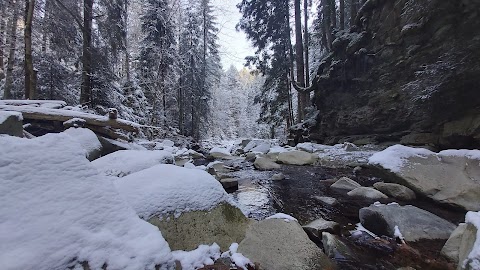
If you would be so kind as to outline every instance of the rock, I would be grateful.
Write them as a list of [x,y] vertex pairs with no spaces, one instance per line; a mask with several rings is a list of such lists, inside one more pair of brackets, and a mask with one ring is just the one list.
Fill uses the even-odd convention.
[[343,149],[346,151],[356,151],[360,149],[354,144],[349,142],[344,142]]
[[286,178],[284,174],[282,173],[279,173],[275,174],[270,178],[275,181],[284,180]]
[[270,143],[261,143],[250,150],[250,152],[256,152],[260,153],[265,154],[268,152],[269,152],[271,146]]
[[274,161],[277,161],[279,153],[286,152],[289,151],[285,148],[280,146],[274,146],[272,147],[271,147],[267,154],[267,157]]
[[375,237],[364,231],[358,230],[353,232],[350,238],[356,245],[365,248],[369,250],[368,252],[372,254],[386,255],[390,255],[394,253],[397,248],[397,242],[393,239],[387,239],[380,237]]
[[376,200],[381,199],[386,199],[389,197],[377,190],[369,187],[358,187],[348,192],[347,195],[351,196],[352,197],[360,197],[368,199]]
[[307,152],[295,150],[291,151],[278,153],[278,160],[280,163],[292,165],[310,165],[314,164],[317,159],[317,156],[313,154]]
[[187,163],[191,160],[188,158],[183,158],[175,157],[175,165],[182,167]]
[[0,134],[5,134],[18,137],[23,137],[23,118],[22,114],[18,112],[4,111],[0,111]]
[[338,237],[327,232],[323,232],[322,235],[322,242],[325,252],[329,258],[342,261],[347,260],[354,260],[355,257],[354,254],[348,246],[338,239]]
[[215,147],[211,149],[209,153],[210,156],[215,159],[231,159],[232,157],[228,150],[224,148]]
[[278,164],[267,158],[262,157],[258,157],[255,159],[254,166],[255,168],[259,170],[268,170],[279,169],[281,166]]
[[257,154],[255,153],[249,152],[245,154],[245,160],[251,162],[255,161],[255,160],[257,156]]
[[[477,239],[477,233],[478,235],[477,228],[473,225],[468,223],[466,227],[461,240],[459,251],[459,264],[457,270],[474,270],[479,269],[474,266],[468,264],[473,264],[472,260],[467,260],[468,255],[469,255],[474,247],[474,245]],[[463,267],[463,263],[464,261],[466,266],[467,264],[467,267]],[[478,264],[479,258],[477,258],[476,262],[478,266]]]
[[[225,165],[223,162],[216,161],[211,163],[206,167],[209,169],[209,173],[210,173],[213,175],[215,175],[223,173],[229,173],[233,171],[232,169],[226,166]],[[213,170],[214,173],[211,172],[210,169],[214,169]]]
[[148,221],[159,228],[163,236],[169,244],[172,250],[194,250],[201,244],[210,244],[217,243],[221,248],[221,250],[227,250],[232,242],[239,243],[245,236],[246,230],[250,222],[239,209],[227,203],[223,203],[208,211],[195,211],[182,213],[179,217],[171,216],[161,219],[157,217],[150,218]]
[[83,128],[69,128],[63,132],[68,135],[78,142],[84,148],[87,159],[91,161],[99,158],[102,152],[102,145],[99,140],[95,133],[89,129]]
[[457,264],[459,263],[459,257],[460,247],[462,240],[464,234],[467,227],[467,223],[461,223],[452,233],[443,247],[441,251],[441,254],[448,258],[450,262],[451,261]]
[[480,211],[480,166],[478,166],[480,160],[480,156],[476,150],[447,150],[435,153],[425,149],[417,148],[412,148],[400,145],[396,145],[390,147],[383,151],[375,154],[370,158],[369,163],[374,165],[392,182],[403,184],[416,192],[432,199],[437,202],[463,208],[470,211]]
[[395,226],[397,226],[406,241],[416,241],[422,239],[448,239],[450,235],[455,228],[455,225],[429,212],[410,205],[402,206],[395,204],[381,205],[374,205],[360,209],[359,216],[361,223],[364,227],[378,235],[385,235],[394,238]]
[[[102,157],[117,151],[124,150],[147,150],[147,148],[148,144],[144,144],[142,145],[134,143],[124,142],[107,138],[101,136],[97,136],[99,140],[102,145],[102,151],[101,155]],[[152,149],[154,148],[150,149],[148,150],[154,150]]]
[[252,223],[247,230],[245,239],[240,242],[238,252],[242,254],[253,262],[259,264],[261,269],[270,270],[285,270],[300,269],[305,270],[328,269],[332,269],[333,265],[326,255],[311,241],[298,223],[293,221],[288,222],[281,219],[267,219],[265,220]]
[[415,193],[410,189],[402,185],[397,184],[393,183],[388,183],[378,182],[373,185],[376,189],[385,194],[389,196],[397,199],[409,201],[410,200],[415,200],[416,198]]
[[225,179],[221,179],[220,182],[224,188],[226,190],[230,192],[230,191],[234,191],[238,189],[238,179],[232,178],[223,178]]
[[343,190],[350,191],[356,188],[360,187],[362,186],[355,181],[349,178],[345,177],[342,177],[333,184],[329,187],[331,188]]
[[313,221],[303,226],[302,226],[305,231],[310,238],[319,241],[323,240],[322,239],[322,234],[323,232],[327,232],[335,234],[338,234],[340,231],[340,225],[336,222],[332,221],[328,221],[321,218],[318,219]]
[[338,203],[337,199],[331,197],[319,196],[314,196],[313,198],[323,203],[328,205],[333,206],[337,204],[338,204]]

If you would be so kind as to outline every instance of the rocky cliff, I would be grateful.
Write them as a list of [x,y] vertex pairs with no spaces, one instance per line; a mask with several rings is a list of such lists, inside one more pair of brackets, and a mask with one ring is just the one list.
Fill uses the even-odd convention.
[[304,122],[304,129],[297,130],[295,139],[331,143],[349,141],[360,144],[368,143],[398,142],[414,145],[429,145],[439,148],[480,148],[480,0],[368,0],[360,10],[356,25],[351,29],[337,33],[332,52],[325,57],[320,66],[315,81],[314,104],[318,111],[315,121]]

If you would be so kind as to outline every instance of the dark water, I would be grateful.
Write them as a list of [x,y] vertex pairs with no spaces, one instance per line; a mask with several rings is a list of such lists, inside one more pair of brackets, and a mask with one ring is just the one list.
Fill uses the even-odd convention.
[[[350,178],[365,186],[370,186],[374,183],[382,180],[371,171],[365,168],[356,174],[349,168],[334,169],[317,166],[302,166],[282,165],[282,168],[274,172],[262,172],[254,170],[250,163],[245,163],[243,168],[239,171],[230,174],[231,176],[239,178],[239,190],[232,195],[242,208],[249,211],[249,217],[259,220],[278,212],[286,213],[298,219],[299,223],[303,225],[318,218],[335,221],[342,225],[342,241],[348,245],[355,253],[358,258],[354,261],[340,259],[336,260],[339,269],[396,269],[400,267],[410,266],[416,269],[454,269],[452,265],[448,263],[438,255],[445,241],[421,241],[402,246],[395,244],[393,239],[387,239],[383,242],[376,243],[370,239],[351,239],[349,231],[355,229],[355,224],[359,223],[358,212],[360,208],[371,205],[374,201],[347,197],[346,192],[336,191],[329,188],[335,179],[345,176]],[[410,204],[431,212],[456,224],[464,220],[465,212],[441,207],[425,199],[420,199],[411,203],[394,200],[401,205]],[[325,205],[317,201],[313,196],[325,196],[337,198],[339,204],[332,206]],[[279,181],[270,180],[271,176],[279,172],[283,173],[287,178]],[[388,203],[395,201],[390,199],[380,200],[381,203]],[[389,251],[388,246],[388,241],[393,249]],[[320,247],[322,243],[317,243]]]

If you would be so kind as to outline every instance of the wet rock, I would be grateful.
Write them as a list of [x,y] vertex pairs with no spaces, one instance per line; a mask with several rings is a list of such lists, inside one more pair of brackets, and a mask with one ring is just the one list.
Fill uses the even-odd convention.
[[467,227],[467,223],[461,223],[452,233],[443,247],[441,251],[441,254],[448,258],[450,262],[451,261],[457,264],[458,264],[459,260],[459,256],[460,246],[462,241],[463,235],[464,234]]
[[284,174],[282,173],[279,173],[275,174],[270,178],[275,181],[284,180],[286,178]]
[[373,185],[376,189],[385,194],[391,197],[402,200],[415,200],[416,198],[415,193],[410,189],[402,185],[397,184],[393,183],[388,183],[378,182]]
[[259,222],[254,222],[247,230],[245,238],[239,245],[238,252],[242,254],[253,262],[259,264],[261,269],[272,270],[284,270],[301,269],[305,270],[328,269],[332,269],[333,265],[326,255],[311,241],[298,223],[293,221],[288,222],[281,219],[267,219]]
[[262,157],[258,157],[255,159],[254,166],[255,168],[259,170],[270,170],[279,169],[281,166],[278,164],[267,158]]
[[356,188],[361,187],[361,185],[355,181],[347,177],[341,177],[340,179],[330,186],[331,188],[343,190],[348,191],[354,190]]
[[314,196],[313,198],[325,204],[332,206],[337,205],[338,203],[337,199],[331,197],[319,196]]
[[[470,211],[476,211],[480,210],[480,171],[479,160],[474,151],[464,150],[447,150],[439,153],[435,153],[425,149],[417,149],[399,145],[395,145],[383,151],[372,156],[370,160],[372,164],[377,164],[375,168],[380,168],[392,182],[403,184],[416,192],[432,199],[437,202],[463,208]],[[383,163],[381,159],[386,154],[392,162],[397,162],[398,166],[391,166],[391,163]]]
[[[459,264],[457,269],[460,270],[474,270],[479,269],[472,265],[474,264],[473,263],[471,259],[467,260],[468,256],[471,252],[473,248],[476,241],[477,235],[477,228],[473,225],[468,223],[466,228],[464,232],[463,233],[462,238],[459,249]],[[479,259],[477,257],[477,264],[478,266],[478,261]]]
[[221,179],[220,182],[225,190],[229,191],[230,192],[234,191],[238,189],[238,179],[232,178],[223,178],[225,179]]
[[353,197],[362,197],[362,198],[375,200],[388,198],[388,196],[377,190],[369,187],[358,187],[348,192],[347,195]]
[[280,163],[292,165],[311,165],[315,163],[318,158],[316,155],[307,152],[295,150],[292,151],[284,152],[278,154],[278,160]]
[[302,226],[304,230],[311,239],[316,239],[314,240],[321,241],[322,239],[322,233],[324,232],[328,232],[334,234],[338,234],[340,231],[340,226],[337,222],[324,220],[326,219],[319,218],[303,226]]
[[221,248],[221,250],[228,250],[230,244],[234,242],[238,243],[245,237],[245,233],[250,222],[238,208],[226,203],[223,203],[208,211],[198,211],[184,212],[178,217],[172,216],[161,218],[155,217],[151,218],[147,221],[158,227],[172,250],[194,250],[201,244],[210,244],[217,243]]
[[13,136],[22,137],[23,137],[23,117],[21,113],[17,112],[4,111],[0,111],[0,134],[5,134]]
[[329,258],[336,260],[344,261],[347,260],[354,260],[355,257],[353,252],[352,252],[350,248],[334,235],[331,234],[327,232],[323,232],[322,235],[322,242],[325,252]]
[[364,227],[378,235],[385,235],[391,237],[395,237],[395,226],[397,226],[406,241],[416,241],[422,239],[448,239],[450,235],[455,228],[455,225],[431,213],[411,205],[403,206],[397,204],[381,205],[374,205],[360,209],[359,214],[361,223]]

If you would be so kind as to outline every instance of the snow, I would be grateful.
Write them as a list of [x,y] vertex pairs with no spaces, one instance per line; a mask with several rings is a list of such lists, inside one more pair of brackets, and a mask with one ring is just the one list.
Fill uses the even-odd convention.
[[352,232],[350,233],[355,234],[358,232],[364,232],[375,238],[378,238],[378,236],[364,227],[361,223],[356,223],[358,224],[354,224],[356,225],[355,230],[350,231]]
[[230,258],[233,263],[239,268],[244,269],[246,270],[248,265],[252,265],[253,267],[253,263],[248,258],[244,257],[241,253],[237,253],[237,252],[239,245],[238,243],[232,243],[229,248],[229,250],[223,253],[222,253],[221,257],[224,258]]
[[9,117],[13,116],[17,118],[18,121],[23,121],[23,117],[22,113],[13,111],[0,111],[0,124],[1,124],[6,121]]
[[20,106],[24,105],[37,106],[52,108],[59,108],[63,107],[67,105],[65,101],[57,100],[0,100],[0,105],[9,105]]
[[172,252],[172,255],[175,260],[180,262],[182,270],[192,270],[200,268],[206,265],[210,265],[214,264],[214,261],[220,258],[220,247],[215,242],[211,245],[200,245],[197,249],[190,251],[185,251],[181,250]]
[[223,154],[227,156],[231,156],[231,155],[228,149],[219,147],[215,147],[211,149],[209,153],[211,154],[214,153],[219,153]]
[[108,176],[123,177],[128,175],[151,167],[160,164],[169,163],[173,163],[173,157],[170,152],[158,150],[120,150],[95,160],[91,162],[99,171]]
[[222,186],[216,179],[205,171],[189,169],[173,165],[161,164],[126,176],[114,182],[117,189],[123,198],[133,206],[139,216],[145,220],[153,216],[162,216],[174,213],[177,217],[184,212],[200,210],[209,210],[216,206],[220,203],[229,201],[229,198]]
[[400,239],[400,241],[404,242],[404,238],[397,225],[395,225],[394,228],[394,236],[399,239]]
[[83,148],[67,134],[47,134],[33,139],[25,139],[8,136],[0,137],[0,148],[3,152],[0,156],[0,196],[2,200],[0,207],[0,259],[3,269],[15,270],[32,269],[44,270],[51,269],[66,269],[84,261],[88,262],[91,269],[101,269],[106,262],[109,269],[154,269],[155,265],[162,265],[162,269],[171,266],[172,259],[169,247],[156,227],[140,219],[129,205],[123,201],[110,181],[105,181],[85,157]]
[[299,221],[295,218],[287,214],[282,213],[278,213],[276,214],[275,214],[266,218],[267,219],[282,219],[287,222],[291,221],[295,221],[297,222]]
[[320,162],[323,166],[333,167],[344,164],[351,163],[367,163],[369,158],[375,153],[379,151],[376,147],[370,145],[360,146],[356,146],[350,143],[340,144],[333,145],[333,146],[309,143],[303,143],[296,146],[297,149],[309,152],[312,152],[318,155]]
[[270,144],[265,142],[265,143],[258,144],[258,145],[251,149],[251,152],[257,152],[265,154],[269,151],[271,146]]
[[267,154],[275,154],[284,152],[288,152],[289,150],[283,147],[279,146],[274,146],[272,147],[271,147]]
[[98,153],[98,157],[102,148],[102,145],[98,139],[98,138],[94,132],[89,129],[83,128],[75,128],[71,127],[63,132],[68,135],[78,142],[85,150],[85,154],[87,157],[91,154]]
[[383,151],[374,154],[369,160],[369,164],[378,165],[393,172],[399,172],[402,168],[406,166],[409,158],[414,157],[426,158],[429,156],[436,156],[440,160],[444,157],[465,157],[471,159],[480,160],[480,150],[457,150],[453,149],[441,151],[442,152],[436,153],[431,151],[423,148],[414,148],[401,145],[395,145],[390,147],[389,147]]
[[321,151],[333,148],[334,147],[326,145],[311,143],[312,142],[308,142],[304,143],[300,143],[296,145],[296,147],[299,151],[300,150],[312,153],[319,151]]
[[85,124],[86,122],[87,121],[81,118],[72,118],[64,122],[63,123],[64,126],[72,126],[77,127],[78,125],[78,123],[82,123]]
[[464,262],[459,262],[461,263],[465,266],[466,262],[469,260],[470,269],[480,269],[480,211],[478,212],[473,212],[469,211],[471,212],[467,212],[466,216],[465,221],[473,225],[477,228],[477,233],[475,242],[471,251],[468,256],[466,261]]

